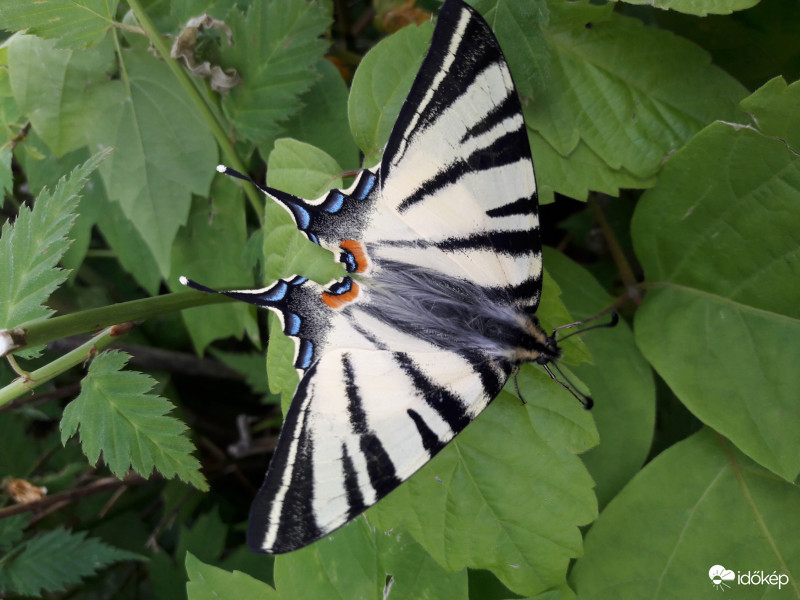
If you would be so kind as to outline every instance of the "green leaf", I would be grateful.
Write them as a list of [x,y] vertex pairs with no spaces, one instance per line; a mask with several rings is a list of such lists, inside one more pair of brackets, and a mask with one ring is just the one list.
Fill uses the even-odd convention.
[[[269,280],[294,275],[302,275],[323,284],[344,276],[345,271],[330,252],[313,243],[298,229],[288,212],[274,201],[266,206],[264,225],[265,275]],[[342,188],[341,170],[338,164],[325,152],[307,144],[290,139],[280,139],[270,154],[267,181],[268,186],[308,199],[315,199],[325,194],[330,188]]]
[[536,98],[538,89],[546,86],[549,79],[549,50],[546,41],[540,36],[530,34],[538,28],[546,28],[549,22],[549,8],[546,0],[530,0],[526,2],[504,2],[497,0],[480,0],[474,4],[494,31],[497,37],[503,41],[503,50],[520,96],[527,99]]
[[280,394],[282,411],[285,416],[299,382],[299,375],[294,365],[294,358],[295,346],[293,340],[283,334],[283,327],[280,320],[276,314],[270,314],[268,318],[269,338],[267,349],[266,365],[270,392],[274,394]]
[[142,556],[110,546],[94,538],[87,538],[87,532],[72,533],[63,529],[58,529],[36,536],[0,559],[0,592],[40,597],[43,592],[58,592],[64,590],[69,586],[80,583],[83,578],[93,575],[106,566],[124,560],[144,560]]
[[270,586],[240,571],[229,572],[202,562],[190,553],[187,553],[185,563],[189,580],[186,585],[188,600],[239,600],[243,598],[262,598],[266,600],[280,598],[279,594]]
[[[796,401],[800,382],[800,345],[800,306],[795,283],[800,279],[800,256],[798,238],[800,218],[800,159],[780,140],[750,129],[717,122],[699,134],[667,163],[657,187],[644,194],[631,223],[634,245],[649,282],[653,285],[636,315],[635,334],[643,353],[684,404],[702,421],[723,434],[753,459],[792,482],[800,472],[800,404]],[[789,129],[797,121],[795,110],[783,114]]]
[[799,597],[800,539],[796,534],[800,526],[800,489],[779,479],[747,458],[714,432],[705,429],[667,450],[646,466],[600,516],[587,535],[584,556],[575,563],[570,579],[580,599],[638,600],[642,598],[709,598],[716,593],[708,574],[711,567],[720,564],[736,573],[762,571],[766,574],[788,574],[790,583],[779,592],[776,585],[742,585],[734,581],[728,583],[735,598]]
[[800,97],[800,85],[794,85],[788,86],[782,77],[775,77],[742,101],[741,106],[753,119],[758,130],[769,136],[774,136],[784,139],[796,152],[800,147],[800,119],[793,118],[787,119],[787,115],[793,115]]
[[[91,241],[93,227],[106,208],[108,203],[99,173],[95,170],[89,177],[83,189],[78,207],[76,211],[77,217],[70,232],[70,237],[73,241],[61,261],[63,267],[70,270],[69,279],[74,280],[84,260]],[[87,146],[58,157],[51,153],[35,130],[31,130],[25,140],[26,148],[35,151],[22,153],[17,157],[27,178],[27,182],[31,193],[38,193],[45,187],[53,186],[57,183],[59,175],[69,171],[86,161],[90,156]],[[37,151],[41,153],[41,157],[36,156]]]
[[82,382],[80,395],[66,407],[60,424],[63,444],[79,430],[83,450],[92,465],[96,464],[102,451],[104,461],[116,476],[122,477],[132,468],[144,477],[148,477],[154,468],[168,478],[175,476],[201,490],[206,490],[208,486],[199,471],[200,463],[192,456],[193,446],[186,435],[186,427],[181,421],[165,415],[174,408],[166,399],[148,393],[156,382],[142,373],[121,370],[130,358],[127,354],[117,351],[102,353],[92,361],[87,375]]
[[348,89],[339,71],[329,60],[324,59],[319,62],[317,67],[321,78],[300,99],[303,108],[285,123],[285,135],[314,146],[324,151],[334,159],[344,169],[357,169],[359,165],[359,153],[350,133],[348,123],[345,117],[347,113]]
[[67,236],[76,217],[75,212],[79,199],[79,194],[90,174],[110,153],[110,149],[98,153],[59,181],[52,193],[45,189],[39,194],[32,210],[22,205],[14,225],[9,222],[4,223],[0,238],[0,328],[11,328],[31,320],[46,317],[54,312],[42,304],[66,278],[68,274],[56,266],[71,242]]
[[159,265],[137,229],[125,215],[119,203],[107,200],[98,218],[98,229],[116,256],[121,266],[146,290],[152,295],[157,295],[161,279]]
[[612,169],[582,141],[578,145],[566,160],[538,133],[529,128],[528,133],[534,164],[540,204],[553,203],[555,192],[577,199],[587,199],[590,190],[618,197],[622,188],[639,189],[652,187],[655,183],[655,178],[639,178],[622,169]]
[[[655,422],[655,386],[652,371],[635,344],[633,333],[623,320],[615,328],[592,331],[580,337],[591,352],[595,364],[578,364],[571,368],[589,388],[595,403],[592,414],[598,428],[601,443],[582,455],[582,459],[597,485],[596,492],[600,506],[605,506],[642,467],[651,447]],[[561,287],[563,300],[573,317],[578,320],[588,318],[606,309],[613,303],[613,299],[587,271],[558,252],[545,247],[544,262]],[[606,322],[608,317],[603,317],[598,323]]]
[[[219,289],[252,287],[252,272],[244,263],[242,256],[247,236],[244,205],[240,188],[231,177],[218,176],[212,184],[211,196],[207,199],[194,198],[186,227],[180,229],[173,246],[171,273],[175,275],[184,275]],[[201,355],[208,344],[216,339],[242,335],[246,321],[252,319],[250,309],[244,302],[201,307],[182,311],[181,316],[192,338],[196,352]],[[170,286],[173,291],[182,291],[186,289],[175,281]]]
[[10,82],[14,97],[20,109],[30,120],[33,127],[57,157],[87,145],[87,133],[96,117],[95,110],[87,110],[87,106],[100,107],[113,100],[113,87],[108,85],[108,73],[114,66],[114,47],[111,40],[87,50],[57,49],[55,40],[43,40],[31,35],[16,35],[9,41],[8,52]]
[[394,125],[401,107],[409,92],[414,78],[418,71],[432,34],[432,27],[429,23],[418,26],[409,26],[382,40],[366,54],[354,76],[348,102],[348,115],[353,138],[365,156],[365,164],[371,165],[376,163]]
[[[747,91],[734,79],[710,64],[709,56],[697,47],[665,31],[642,26],[641,21],[613,13],[613,5],[594,6],[586,2],[550,2],[550,23],[546,28],[529,30],[528,36],[543,36],[549,47],[548,82],[524,108],[527,125],[539,133],[561,157],[569,158],[582,141],[612,171],[623,169],[637,178],[648,179],[659,171],[666,156],[676,150],[705,125],[715,119],[733,120],[737,114],[737,104]],[[503,47],[523,42],[500,37]],[[563,183],[554,179],[548,182],[559,192]]]
[[319,542],[295,552],[277,557],[275,563],[275,585],[283,598],[359,598],[379,600],[386,598],[397,600],[427,598],[439,600],[467,600],[467,574],[465,569],[451,574],[437,564],[401,527],[388,532],[376,531],[363,516],[358,519]]
[[22,539],[24,530],[27,526],[27,518],[23,515],[18,515],[0,519],[0,552],[5,552],[20,540]]
[[27,29],[29,33],[45,38],[57,39],[60,47],[76,47],[92,45],[102,40],[109,28],[113,26],[113,16],[116,11],[117,2],[112,0],[39,0],[32,2],[21,2],[14,0],[1,0],[0,5],[0,21],[4,29],[11,31]]
[[100,170],[110,199],[119,203],[123,211],[139,233],[155,259],[162,277],[169,276],[171,246],[179,228],[186,223],[190,211],[192,194],[207,195],[217,159],[216,145],[207,125],[199,116],[165,64],[149,56],[126,50],[121,57],[128,77],[120,81],[110,81],[107,85],[114,90],[113,97],[93,116],[88,136],[94,147],[113,146],[117,148],[112,160],[106,162]]
[[10,146],[2,146],[0,149],[0,208],[4,207],[3,206],[5,194],[7,192],[11,193],[13,190],[13,177],[11,165],[12,153]]
[[527,404],[504,392],[471,425],[414,476],[368,512],[368,518],[384,530],[401,523],[437,562],[451,572],[465,567],[489,569],[510,589],[517,593],[532,595],[563,583],[570,559],[581,554],[581,536],[578,527],[593,521],[597,510],[590,477],[576,455],[597,443],[597,433],[589,415],[571,395],[558,386],[540,370],[528,366],[520,372],[520,385]]
[[717,14],[726,15],[738,10],[743,10],[755,6],[761,0],[623,0],[626,4],[645,5],[661,9],[678,11],[684,13],[700,16],[705,16],[709,14]]
[[221,49],[226,68],[234,67],[242,78],[242,84],[222,98],[222,105],[241,135],[266,149],[271,141],[281,132],[280,123],[299,110],[298,97],[310,88],[318,78],[316,67],[328,46],[323,37],[331,22],[331,7],[329,2],[313,2],[297,0],[278,0],[270,2],[258,2],[251,4],[246,13],[237,9],[229,13],[227,21],[232,30],[234,45]]

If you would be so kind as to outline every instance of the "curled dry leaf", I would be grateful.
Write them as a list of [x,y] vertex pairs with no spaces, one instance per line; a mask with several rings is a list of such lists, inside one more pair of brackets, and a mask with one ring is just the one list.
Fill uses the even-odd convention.
[[47,493],[47,488],[36,486],[26,480],[17,478],[10,478],[4,481],[4,487],[6,491],[16,503],[21,504],[37,501],[42,499]]
[[226,35],[229,45],[233,44],[231,30],[225,22],[205,13],[189,20],[176,39],[171,50],[171,58],[182,59],[192,74],[201,78],[209,78],[211,87],[215,91],[222,93],[227,93],[240,83],[241,79],[236,70],[231,68],[224,70],[218,65],[213,65],[208,61],[198,62],[195,55],[195,49],[198,35],[203,29],[214,28],[222,30]]

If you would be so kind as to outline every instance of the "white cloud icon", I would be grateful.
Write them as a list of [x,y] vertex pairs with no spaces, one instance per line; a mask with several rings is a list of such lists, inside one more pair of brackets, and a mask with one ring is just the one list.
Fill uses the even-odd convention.
[[735,573],[731,570],[727,570],[721,565],[713,565],[709,570],[709,577],[714,585],[718,585],[724,581],[730,581],[735,579]]

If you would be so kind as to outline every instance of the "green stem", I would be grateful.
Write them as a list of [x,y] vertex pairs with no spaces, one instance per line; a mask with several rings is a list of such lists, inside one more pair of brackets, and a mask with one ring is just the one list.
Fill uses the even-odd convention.
[[57,359],[30,373],[28,378],[21,377],[0,389],[0,407],[27,393],[31,392],[33,389],[85,361],[93,354],[102,350],[115,340],[116,336],[112,336],[112,327],[109,327],[86,343]]
[[617,267],[628,297],[638,305],[642,300],[634,273],[616,236],[602,209],[599,204],[594,195],[590,194],[587,202],[592,211],[594,216],[602,231],[610,252]]
[[[181,86],[209,126],[221,149],[226,163],[242,173],[248,172],[235,151],[222,126],[183,68],[171,57],[170,50],[146,13],[139,0],[129,0],[128,4],[153,45],[162,58],[171,70]],[[264,215],[263,198],[252,184],[244,183],[244,189],[252,207],[261,222]]]
[[23,324],[13,330],[22,336],[22,342],[11,349],[14,352],[72,335],[91,332],[111,325],[133,321],[142,321],[154,316],[188,308],[228,301],[227,297],[217,294],[205,294],[193,291],[168,294],[126,302],[47,319],[40,319]]

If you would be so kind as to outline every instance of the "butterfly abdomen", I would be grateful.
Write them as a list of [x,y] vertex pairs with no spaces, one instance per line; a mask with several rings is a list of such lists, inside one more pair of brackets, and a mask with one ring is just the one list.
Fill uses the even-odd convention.
[[516,304],[511,294],[504,295],[502,289],[484,287],[468,280],[451,277],[435,270],[416,265],[383,261],[371,277],[363,281],[369,290],[369,297],[359,308],[394,329],[410,334],[444,350],[460,353],[480,353],[489,361],[507,361],[513,364],[534,360],[541,355],[549,359],[557,357],[557,348],[523,307]]

